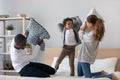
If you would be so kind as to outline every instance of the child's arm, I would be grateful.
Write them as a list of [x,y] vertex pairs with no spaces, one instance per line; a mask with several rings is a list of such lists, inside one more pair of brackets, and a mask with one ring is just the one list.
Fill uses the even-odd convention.
[[59,31],[62,32],[63,32],[64,28],[64,25],[61,23],[59,23],[58,26]]

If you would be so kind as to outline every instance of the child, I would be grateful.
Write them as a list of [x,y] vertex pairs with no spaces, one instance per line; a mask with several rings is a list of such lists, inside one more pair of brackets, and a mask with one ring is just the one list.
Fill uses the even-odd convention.
[[74,29],[77,28],[73,26],[73,20],[70,18],[66,18],[67,19],[64,19],[63,24],[64,28],[63,31],[64,36],[63,34],[63,48],[61,53],[56,63],[55,68],[57,71],[58,69],[60,64],[64,58],[64,57],[68,55],[69,57],[69,63],[71,71],[70,76],[74,76],[74,63],[75,51],[75,47],[76,45],[79,41],[79,36],[77,35],[77,31]]
[[[116,76],[113,74],[108,74],[104,71],[93,73],[91,73],[90,66],[95,61],[99,45],[99,43],[102,39],[104,35],[105,30],[103,20],[102,20],[98,18],[94,15],[91,15],[87,17],[87,19],[82,27],[79,32],[79,35],[82,43],[81,45],[81,49],[79,50],[78,61],[78,65],[77,69],[78,73],[78,76],[83,76],[83,74],[86,78],[90,78],[95,77],[95,78],[106,77],[114,80],[118,80]],[[87,33],[85,32],[87,28],[91,31]]]
[[21,75],[20,76],[37,77],[50,77],[50,74],[55,74],[55,69],[54,69],[51,67],[47,65],[39,63],[32,62],[37,56],[39,52],[40,54],[40,46],[43,42],[43,40],[37,40],[36,44],[37,42],[37,44],[34,49],[32,54],[30,55],[26,54],[24,48],[25,50],[26,42],[26,38],[25,36],[21,34],[17,34],[13,40],[11,44],[11,58],[13,66],[16,71],[17,72]]

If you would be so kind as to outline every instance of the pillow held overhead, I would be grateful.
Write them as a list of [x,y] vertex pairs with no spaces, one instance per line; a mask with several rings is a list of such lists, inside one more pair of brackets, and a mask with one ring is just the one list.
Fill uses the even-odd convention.
[[[78,17],[80,16],[74,16],[76,17],[71,17],[72,21],[73,19],[74,29],[75,27],[78,32],[80,28],[80,27],[82,24],[82,22],[80,18]],[[58,26],[60,32],[62,32],[64,30],[64,26],[63,23],[59,23]]]
[[[46,29],[38,23],[35,19],[31,18],[30,21],[27,26],[26,31],[30,33],[29,34],[27,38],[27,41],[32,44],[35,45],[37,45],[37,40],[40,39],[49,39],[50,37],[50,36]],[[45,46],[44,42],[42,45],[41,43],[41,50],[44,50]]]
[[103,20],[104,20],[102,16],[97,12],[95,8],[92,8],[88,14],[87,17],[90,15],[95,15],[99,18]]

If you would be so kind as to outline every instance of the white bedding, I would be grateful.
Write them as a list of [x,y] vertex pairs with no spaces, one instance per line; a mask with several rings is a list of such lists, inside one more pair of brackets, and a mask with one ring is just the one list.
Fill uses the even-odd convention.
[[0,75],[0,80],[111,80],[107,78],[97,78],[93,79],[87,78],[73,77],[65,77],[57,76],[53,76],[50,78],[38,78],[30,77],[26,77],[14,76]]
[[[69,64],[67,67],[68,69],[67,70],[65,69],[66,65],[66,64],[59,66],[62,68],[60,69],[59,69],[57,73],[54,75],[53,75],[49,78],[40,78],[30,77],[26,77],[14,76],[0,75],[0,80],[109,80],[111,79],[105,78],[91,78],[77,77],[75,74],[75,77],[70,77],[69,75],[70,71],[69,68]],[[120,72],[113,72],[116,76],[120,79]],[[55,60],[53,60],[53,62],[52,66],[55,64]],[[65,61],[65,60],[64,59],[64,61]],[[67,63],[68,63],[68,62],[67,61]]]
[[[74,76],[76,77],[70,77],[69,75],[67,76],[62,76],[64,75],[68,72],[64,73],[66,72],[58,72],[54,75],[53,75],[49,78],[40,78],[30,77],[26,77],[14,76],[0,75],[0,80],[111,80],[107,78],[90,78],[92,79],[88,78],[80,77]],[[120,80],[120,72],[114,72],[114,73]]]

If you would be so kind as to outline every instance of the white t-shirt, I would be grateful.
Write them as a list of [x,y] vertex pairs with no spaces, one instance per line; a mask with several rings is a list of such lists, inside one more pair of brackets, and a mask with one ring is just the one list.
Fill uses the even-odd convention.
[[16,49],[14,46],[14,39],[13,39],[11,44],[10,57],[11,55],[12,64],[14,68],[16,71],[16,72],[20,72],[22,68],[31,62],[34,61],[34,60],[40,52],[40,46],[38,45],[36,45],[31,55],[27,54],[26,53],[24,49]]
[[67,30],[66,28],[65,39],[65,45],[76,45],[75,34],[74,35],[73,29],[69,29]]

